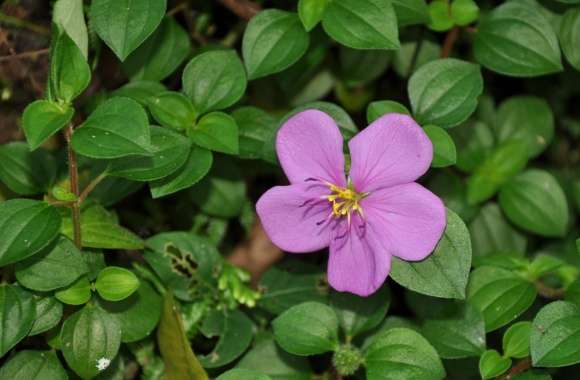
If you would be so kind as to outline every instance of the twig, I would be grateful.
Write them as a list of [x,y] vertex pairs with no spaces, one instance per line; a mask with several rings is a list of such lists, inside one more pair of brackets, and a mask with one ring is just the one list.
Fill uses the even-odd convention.
[[78,204],[80,205],[96,187],[100,182],[106,178],[108,174],[108,170],[105,170],[91,181],[85,188],[80,195],[77,200]]
[[520,361],[507,372],[497,378],[496,380],[509,380],[516,376],[517,375],[531,368],[532,363],[530,357],[528,357]]
[[186,2],[182,2],[167,12],[166,16],[169,17],[173,16],[178,13],[187,9],[188,5],[188,3]]
[[543,298],[550,299],[560,299],[564,298],[565,293],[565,289],[561,288],[556,289],[551,287],[547,285],[541,281],[537,281],[535,284],[538,292]]
[[12,55],[4,56],[0,57],[0,63],[7,61],[20,59],[31,58],[35,58],[39,56],[40,55],[44,55],[49,53],[49,48],[44,48],[46,49],[43,49],[32,51],[25,52]]
[[451,52],[456,41],[459,35],[460,30],[459,27],[455,26],[448,32],[445,38],[443,47],[441,55],[441,58],[446,58],[450,56]]
[[80,204],[79,200],[80,196],[79,189],[79,185],[78,168],[77,157],[71,145],[71,139],[74,127],[71,122],[68,127],[64,130],[65,138],[67,142],[68,150],[68,162],[69,166],[70,188],[71,192],[75,195],[76,199],[71,208],[72,212],[73,232],[75,245],[80,249],[82,248],[81,223],[80,216]]
[[4,23],[11,26],[17,27],[24,28],[39,34],[46,35],[50,35],[50,29],[40,25],[35,24],[26,20],[23,20],[16,17],[10,16],[0,12],[0,23]]
[[218,0],[221,4],[229,9],[239,17],[245,20],[249,20],[261,10],[261,6],[251,1],[247,0]]

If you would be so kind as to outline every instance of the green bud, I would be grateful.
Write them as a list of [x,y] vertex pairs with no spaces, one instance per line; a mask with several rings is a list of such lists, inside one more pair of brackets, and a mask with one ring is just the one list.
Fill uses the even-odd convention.
[[339,347],[334,353],[332,360],[333,366],[337,369],[338,373],[344,376],[349,376],[354,374],[359,368],[363,362],[363,358],[361,353],[359,349],[348,344]]
[[479,16],[479,8],[475,1],[471,0],[454,0],[451,6],[451,16],[455,24],[459,26],[465,26],[470,24],[477,20]]
[[446,31],[450,29],[454,26],[454,21],[451,15],[451,11],[447,0],[433,0],[429,5],[429,9],[430,21],[427,25],[429,29],[440,32]]

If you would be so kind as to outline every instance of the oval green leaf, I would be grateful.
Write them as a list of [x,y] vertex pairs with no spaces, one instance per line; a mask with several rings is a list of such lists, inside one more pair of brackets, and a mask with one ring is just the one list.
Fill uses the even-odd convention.
[[74,114],[74,108],[65,104],[60,104],[46,100],[38,100],[29,104],[26,108],[23,114],[22,127],[31,150],[38,148],[42,144],[50,137],[67,125],[71,121]]
[[51,351],[39,351],[25,350],[19,352],[3,365],[0,371],[0,378],[4,379],[19,380],[68,380],[68,376],[65,370],[62,366],[55,352]]
[[18,286],[3,284],[0,287],[0,321],[2,321],[0,332],[0,357],[2,357],[19,342],[28,335],[33,325],[35,318],[35,301],[32,294]]
[[95,283],[96,290],[102,298],[108,301],[120,301],[128,297],[138,289],[140,283],[138,278],[130,271],[124,268],[112,266],[110,266],[100,271]]

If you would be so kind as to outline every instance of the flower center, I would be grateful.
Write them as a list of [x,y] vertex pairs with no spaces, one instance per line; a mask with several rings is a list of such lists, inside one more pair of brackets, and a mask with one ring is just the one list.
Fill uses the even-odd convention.
[[347,216],[350,221],[351,213],[356,212],[362,217],[363,213],[360,203],[361,200],[369,194],[367,193],[359,193],[355,191],[353,185],[349,182],[346,188],[340,187],[329,183],[329,187],[332,193],[325,198],[332,204],[332,215],[335,217]]

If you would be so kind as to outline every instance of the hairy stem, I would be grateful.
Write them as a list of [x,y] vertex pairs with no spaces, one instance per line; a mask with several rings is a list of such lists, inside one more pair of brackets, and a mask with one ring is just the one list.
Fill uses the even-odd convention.
[[449,57],[451,53],[455,43],[459,35],[460,30],[459,27],[455,26],[448,32],[445,38],[443,47],[441,55],[441,58],[447,58]]
[[82,248],[81,224],[80,215],[80,198],[79,185],[78,166],[77,157],[71,145],[71,138],[74,128],[71,122],[65,130],[65,136],[67,143],[68,159],[70,183],[70,191],[75,195],[76,199],[71,208],[73,227],[74,244],[80,249]]

